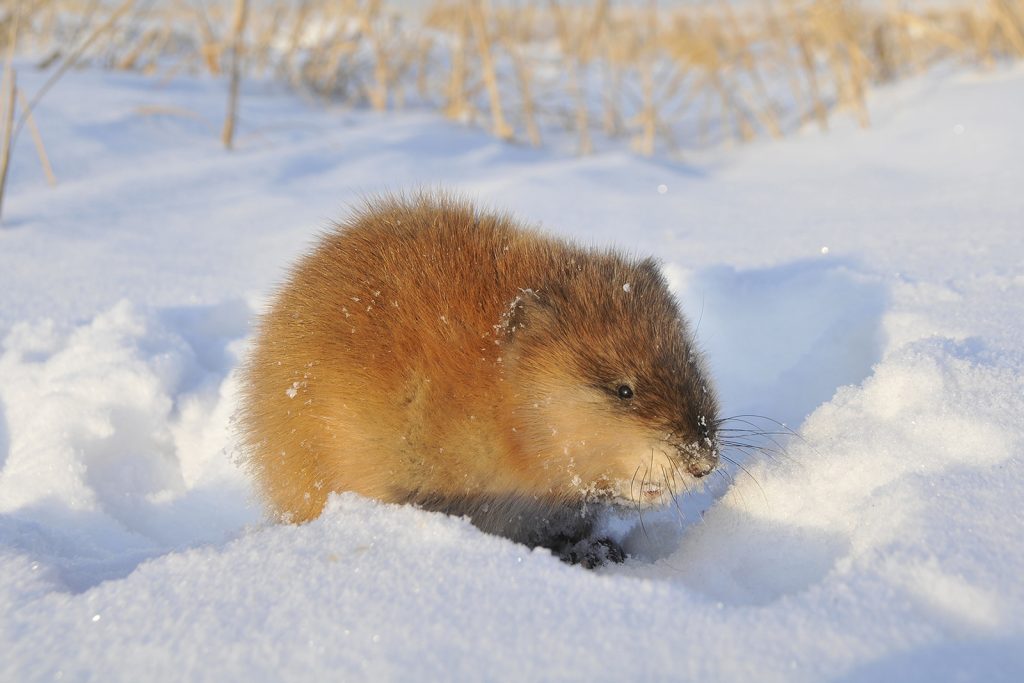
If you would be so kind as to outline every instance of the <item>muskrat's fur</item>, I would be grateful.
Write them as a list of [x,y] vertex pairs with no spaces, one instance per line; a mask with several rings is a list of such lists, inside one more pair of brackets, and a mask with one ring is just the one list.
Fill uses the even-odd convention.
[[[594,563],[577,548],[590,534],[596,505],[646,506],[669,498],[687,478],[705,475],[717,464],[716,400],[688,328],[655,262],[584,248],[523,227],[506,215],[484,212],[448,196],[373,199],[325,236],[317,248],[297,264],[260,323],[254,349],[244,371],[240,427],[248,461],[269,504],[283,520],[302,522],[318,516],[330,491],[352,491],[385,501],[468,515],[479,528],[525,543],[555,548],[568,559]],[[620,560],[618,547],[601,539],[602,553]]]

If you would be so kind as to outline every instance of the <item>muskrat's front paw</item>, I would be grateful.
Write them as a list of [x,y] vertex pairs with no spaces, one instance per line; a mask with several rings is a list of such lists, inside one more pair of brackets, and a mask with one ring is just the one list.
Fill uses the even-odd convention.
[[585,539],[565,549],[560,556],[562,560],[570,564],[579,564],[588,569],[592,569],[610,563],[622,563],[626,558],[626,553],[619,544],[608,538],[600,539]]

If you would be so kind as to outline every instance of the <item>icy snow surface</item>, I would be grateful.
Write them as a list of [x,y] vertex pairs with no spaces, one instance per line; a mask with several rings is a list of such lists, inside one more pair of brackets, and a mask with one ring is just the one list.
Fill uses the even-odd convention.
[[[490,679],[847,681],[1024,680],[1024,133],[1024,71],[930,77],[874,93],[874,127],[864,132],[838,118],[835,129],[673,164],[610,151],[586,158],[509,146],[422,113],[381,116],[311,109],[289,96],[255,88],[245,94],[239,152],[223,153],[214,135],[223,102],[223,84],[186,79],[171,83],[90,71],[70,73],[37,112],[61,184],[46,188],[27,136],[16,150],[0,243],[0,680],[237,680]],[[784,457],[752,456],[680,503],[684,519],[673,510],[613,524],[634,559],[593,573],[476,530],[463,520],[339,495],[320,519],[303,527],[267,525],[231,457],[236,362],[244,352],[251,320],[290,261],[361,193],[418,186],[450,188],[587,243],[658,256],[707,348],[728,414],[759,413],[797,427],[804,438],[784,440]],[[20,81],[33,91],[40,78],[24,68]]]

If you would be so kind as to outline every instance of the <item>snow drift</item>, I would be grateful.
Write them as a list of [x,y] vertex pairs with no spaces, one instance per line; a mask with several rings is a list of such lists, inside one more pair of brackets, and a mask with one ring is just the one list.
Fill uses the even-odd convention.
[[[1018,680],[1024,673],[1024,463],[1024,242],[1020,240],[1024,144],[1012,112],[1024,110],[1024,74],[924,79],[876,96],[877,126],[756,146],[725,160],[680,167],[611,153],[580,159],[515,149],[424,116],[346,117],[343,124],[277,94],[252,93],[247,110],[250,131],[286,111],[304,126],[242,139],[238,155],[222,155],[200,125],[133,114],[136,104],[186,100],[200,112],[216,112],[221,97],[214,84],[186,82],[166,91],[133,77],[85,72],[68,77],[38,114],[64,154],[61,186],[48,191],[32,173],[31,149],[17,149],[8,223],[0,235],[0,680],[306,680],[313,678],[820,680]],[[234,369],[245,348],[251,319],[291,258],[308,244],[317,227],[362,190],[442,183],[511,209],[561,234],[659,256],[708,353],[728,415],[767,415],[801,432],[732,456],[740,461],[668,510],[608,521],[634,558],[592,573],[476,530],[464,520],[337,495],[321,518],[303,527],[267,525],[233,456]]]

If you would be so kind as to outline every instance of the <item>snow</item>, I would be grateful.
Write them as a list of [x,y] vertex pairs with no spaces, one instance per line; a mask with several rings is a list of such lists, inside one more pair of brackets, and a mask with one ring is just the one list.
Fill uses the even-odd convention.
[[[933,74],[872,94],[873,128],[863,131],[839,117],[833,130],[670,162],[606,150],[585,159],[511,146],[424,113],[373,114],[319,110],[267,87],[248,88],[237,152],[222,153],[213,135],[224,99],[222,83],[182,79],[169,83],[89,70],[70,73],[44,101],[37,116],[61,182],[49,189],[26,141],[16,148],[0,241],[0,680],[301,680],[335,678],[1016,681],[1024,673],[1024,239],[1024,143],[1016,113],[1024,110],[1024,70],[1006,69],[986,74]],[[759,453],[733,451],[739,461],[666,510],[608,520],[633,559],[592,573],[479,531],[463,520],[344,495],[333,497],[323,517],[302,527],[267,524],[235,459],[230,419],[237,403],[236,366],[245,353],[251,322],[288,266],[345,207],[368,192],[444,186],[580,241],[658,257],[707,351],[727,415],[764,414],[800,432]],[[24,68],[18,79],[32,91],[42,77]]]

